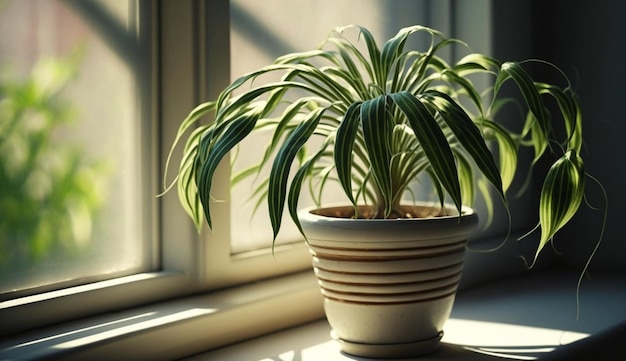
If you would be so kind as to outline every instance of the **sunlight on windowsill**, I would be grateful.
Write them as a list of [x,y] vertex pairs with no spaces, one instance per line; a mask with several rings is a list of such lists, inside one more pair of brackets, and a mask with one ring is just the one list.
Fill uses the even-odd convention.
[[[490,322],[452,318],[446,323],[445,332],[440,350],[431,355],[419,358],[423,360],[461,359],[468,360],[486,360],[494,358],[516,360],[535,360],[563,345],[577,341],[589,336],[589,334],[564,330],[517,325],[497,322]],[[319,360],[336,361],[351,361],[370,360],[341,353],[339,345],[330,337],[330,328],[325,319],[304,326],[194,357],[184,361],[221,360],[275,361],[315,361]]]
[[577,341],[589,336],[589,334],[564,330],[502,323],[460,319],[452,318],[446,324],[446,331],[442,342],[459,345],[467,350],[488,355],[497,356],[509,359],[530,360],[538,359],[541,355],[554,351],[559,346]]
[[192,308],[184,310],[157,311],[124,317],[108,322],[82,327],[77,327],[65,332],[61,332],[49,337],[40,338],[30,341],[24,342],[3,350],[9,357],[21,355],[33,355],[41,353],[48,353],[48,350],[78,349],[84,346],[97,344],[112,339],[126,336],[138,332],[150,330],[161,326],[184,321],[207,315],[219,311],[214,308]]
[[[577,318],[575,290],[576,273],[565,271],[547,271],[490,283],[461,292],[458,296],[450,318],[444,326],[444,334],[440,349],[435,353],[411,360],[533,360],[563,355],[564,345],[579,346],[582,339],[586,343],[596,335],[626,321],[626,310],[623,306],[626,299],[626,290],[618,286],[624,284],[626,276],[618,274],[595,274],[594,280],[585,284],[580,296],[580,311]],[[326,319],[228,347],[210,351],[184,360],[186,361],[222,360],[251,361],[363,361],[371,359],[352,356],[341,352],[339,344],[331,336],[331,329]]]

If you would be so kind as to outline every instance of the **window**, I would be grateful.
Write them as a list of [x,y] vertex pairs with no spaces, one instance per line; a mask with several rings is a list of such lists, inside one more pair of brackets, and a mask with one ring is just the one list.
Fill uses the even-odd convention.
[[[0,14],[23,7],[36,12],[36,19],[9,27],[2,17],[1,26],[12,30],[1,32],[18,39],[23,30],[20,24],[37,24],[35,30],[47,23],[62,28],[64,49],[74,49],[73,37],[78,37],[79,62],[77,84],[69,84],[63,99],[76,103],[77,124],[68,124],[64,134],[55,135],[64,144],[76,144],[86,150],[80,155],[94,159],[111,157],[109,191],[102,200],[103,224],[93,227],[94,240],[108,246],[115,260],[129,261],[121,265],[105,262],[100,269],[90,267],[97,262],[95,257],[87,257],[89,274],[79,270],[51,281],[37,281],[48,286],[23,293],[4,292],[0,308],[1,335],[76,318],[197,292],[221,288],[310,269],[310,256],[296,232],[287,230],[274,255],[270,249],[269,222],[262,216],[255,220],[240,210],[245,208],[246,191],[229,188],[230,170],[226,161],[218,176],[215,196],[225,201],[214,209],[215,230],[210,231],[205,227],[200,237],[180,206],[175,190],[158,198],[166,158],[180,121],[199,102],[214,98],[232,78],[268,62],[284,52],[304,50],[317,45],[332,27],[349,23],[359,23],[372,29],[382,41],[402,27],[417,23],[434,26],[452,35],[466,27],[475,31],[463,33],[465,39],[473,43],[488,44],[487,29],[452,19],[452,1],[404,0],[390,3],[373,0],[348,0],[338,3],[333,0],[314,0],[297,4],[284,0],[256,1],[250,0],[170,1],[154,2],[150,0],[130,1],[12,1],[0,9]],[[359,12],[338,10],[315,17],[330,6],[343,6],[347,9],[358,8]],[[462,11],[480,12],[488,7],[485,1]],[[41,36],[54,34],[48,29],[39,31]],[[55,49],[59,58],[67,53]],[[93,140],[83,135],[93,133]]]
[[[83,285],[112,284],[125,277],[158,270],[155,193],[154,140],[155,121],[153,89],[156,64],[152,54],[155,36],[151,12],[155,10],[148,1],[13,1],[0,3],[0,180],[0,301],[4,334],[106,309],[99,305],[89,310],[59,305],[57,309],[42,300],[58,300],[59,292],[76,293]],[[35,318],[37,308],[57,314]]]
[[[383,2],[358,0],[337,2],[333,0],[293,2],[274,0],[262,2],[251,0],[231,0],[230,18],[231,70],[232,79],[270,63],[277,57],[286,53],[313,49],[328,36],[328,32],[334,27],[349,24],[359,24],[367,26],[377,36],[379,45],[392,36],[402,27],[418,23],[431,25],[449,33],[463,28],[462,37],[478,47],[477,51],[488,51],[488,38],[483,35],[489,30],[487,21],[481,22],[479,27],[475,23],[463,23],[468,20],[486,16],[485,4],[474,4],[470,7],[461,5],[459,13],[468,15],[458,17],[458,26],[450,16],[452,7],[449,2],[412,1],[395,1],[392,7]],[[236,254],[267,247],[272,236],[265,204],[259,207],[253,215],[252,211],[257,204],[249,199],[254,187],[253,180],[233,188],[230,195],[231,206],[231,253]],[[268,138],[255,134],[238,150],[233,172],[245,169],[260,159],[258,144],[266,144]],[[286,214],[277,244],[301,243],[301,237]],[[338,186],[334,192],[328,192],[323,199],[340,201],[344,199],[343,193]],[[311,200],[302,199],[301,206],[312,205]],[[332,7],[333,12],[326,11]]]
[[0,215],[0,293],[3,299],[34,293],[61,283],[65,286],[146,271],[154,269],[150,196],[151,188],[143,186],[153,173],[149,159],[150,130],[152,125],[150,90],[152,62],[149,56],[151,29],[143,24],[145,7],[131,1],[68,2],[56,1],[7,1],[0,9],[0,110]]
[[[314,48],[324,39],[332,28],[352,23],[366,26],[377,35],[379,43],[392,36],[402,27],[417,23],[428,24],[446,30],[452,30],[453,25],[450,18],[450,2],[412,1],[395,1],[392,6],[384,2],[355,0],[338,2],[332,0],[295,2],[276,0],[261,2],[250,0],[230,0],[229,28],[231,81],[241,75],[270,63],[279,56],[289,52],[304,51]],[[266,276],[310,267],[310,259],[298,232],[286,215],[277,243],[276,253],[272,256],[270,248],[272,233],[264,204],[253,210],[257,204],[249,199],[255,185],[251,182],[239,184],[229,192],[226,188],[219,198],[223,203],[215,203],[215,208],[232,206],[217,215],[218,219],[208,244],[219,245],[220,250],[214,249],[206,255],[212,260],[209,264],[219,269],[219,276],[230,281],[217,281],[221,284],[245,279],[247,264]],[[267,141],[264,136],[256,134],[249,137],[237,152],[233,173],[243,169],[259,160],[257,146]],[[484,29],[472,26],[473,32],[468,35],[481,39],[481,45],[487,41],[481,34]],[[343,193],[337,188],[336,194],[326,194],[324,199],[343,200]],[[301,206],[307,205],[306,197],[302,197]],[[210,271],[207,277],[216,278]],[[332,12],[325,11],[330,7],[334,8]],[[230,224],[229,230],[222,224]],[[208,89],[216,94],[217,89]]]

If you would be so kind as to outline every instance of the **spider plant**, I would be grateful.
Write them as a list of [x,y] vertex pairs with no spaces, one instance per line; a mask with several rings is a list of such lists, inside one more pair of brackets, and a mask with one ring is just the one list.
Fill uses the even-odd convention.
[[[272,64],[242,76],[225,88],[216,100],[200,104],[182,122],[172,150],[187,137],[176,183],[181,202],[199,229],[205,220],[211,228],[211,185],[216,169],[222,158],[252,132],[271,129],[273,134],[260,163],[234,176],[235,180],[259,174],[265,165],[271,166],[269,176],[262,181],[256,195],[267,199],[274,238],[279,231],[285,204],[293,221],[300,228],[296,210],[303,185],[307,183],[314,193],[321,193],[330,180],[337,181],[355,210],[353,217],[388,218],[405,217],[409,211],[401,202],[413,183],[423,175],[432,180],[434,196],[442,203],[451,202],[461,214],[462,204],[472,205],[478,188],[491,208],[490,187],[506,207],[505,194],[516,172],[520,147],[531,148],[535,158],[552,157],[553,164],[545,177],[540,195],[539,222],[541,237],[537,254],[570,219],[580,206],[584,188],[584,169],[580,153],[582,142],[581,114],[578,99],[564,74],[552,65],[564,79],[562,86],[538,82],[531,78],[523,62],[502,62],[482,54],[470,53],[452,63],[440,56],[442,50],[451,46],[470,48],[460,40],[446,37],[437,30],[422,26],[405,27],[380,48],[367,28],[351,25],[334,29],[318,49],[282,56]],[[512,130],[497,122],[494,115],[501,106],[510,100],[501,95],[503,86],[510,83],[519,91],[523,112],[519,131]],[[424,43],[423,49],[406,49],[407,39],[420,36]],[[479,76],[490,78],[491,87],[479,90],[475,79]],[[374,211],[357,214],[357,204],[368,204]],[[208,113],[216,118],[208,124],[199,120]],[[557,115],[548,112],[549,102],[557,105]],[[269,74],[280,74],[278,80],[262,81]],[[492,150],[500,155],[497,163]],[[358,33],[352,41],[348,35]]]

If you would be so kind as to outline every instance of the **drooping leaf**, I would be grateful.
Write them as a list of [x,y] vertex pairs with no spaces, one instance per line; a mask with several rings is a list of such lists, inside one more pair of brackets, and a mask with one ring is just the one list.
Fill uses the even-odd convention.
[[268,188],[268,203],[270,219],[274,235],[273,238],[275,241],[281,226],[282,217],[287,191],[287,187],[290,169],[294,159],[302,147],[310,138],[317,126],[325,110],[324,108],[318,108],[310,113],[294,130],[279,149],[273,163],[270,174]]
[[466,205],[474,203],[475,191],[475,180],[471,164],[462,152],[457,152],[457,157],[456,155],[460,183],[462,195],[462,203]]
[[535,256],[535,261],[543,248],[566,223],[571,219],[578,209],[582,201],[584,193],[585,177],[583,160],[579,156],[574,150],[569,150],[566,154],[557,161],[553,165],[549,170],[543,185],[540,198],[539,220],[541,228],[541,238]]
[[298,210],[298,203],[301,192],[302,185],[304,181],[317,161],[323,156],[326,151],[329,142],[325,142],[325,144],[320,148],[318,152],[309,159],[305,161],[301,167],[296,172],[291,182],[288,195],[288,209],[292,220],[298,229],[301,235],[306,239],[306,235],[303,231],[300,221],[297,214]]
[[518,158],[517,155],[518,149],[516,141],[511,136],[509,132],[501,125],[491,120],[483,119],[481,122],[482,126],[491,130],[498,144],[499,153],[498,154],[500,168],[500,172],[502,180],[502,188],[505,193],[507,191],[514,178],[516,171]]
[[573,149],[578,152],[581,150],[583,141],[582,140],[582,119],[579,101],[576,94],[569,88],[565,89],[564,90],[554,85],[541,83],[536,85],[541,94],[546,94],[553,97],[556,101],[559,107],[561,116],[562,116],[565,127],[565,131],[567,136],[566,143],[567,149]]
[[497,73],[501,66],[501,63],[496,59],[483,54],[476,53],[472,53],[465,56],[456,63],[454,67],[454,71],[460,76],[464,77],[477,72],[482,73],[486,71],[495,74]]
[[333,154],[337,173],[339,181],[351,203],[356,206],[356,202],[353,196],[352,187],[352,177],[353,149],[360,123],[360,119],[361,103],[353,103],[345,114],[343,120],[337,129],[337,133],[335,139],[334,150]]
[[494,86],[494,92],[497,93],[502,84],[510,77],[517,85],[530,111],[538,123],[545,143],[549,143],[548,138],[551,132],[552,126],[546,109],[538,90],[529,74],[525,71],[519,63],[515,62],[506,62],[501,65],[501,70]]
[[460,213],[462,205],[461,193],[457,170],[454,157],[449,144],[444,134],[436,120],[429,110],[421,101],[411,94],[407,92],[400,92],[389,95],[406,116],[410,125],[414,132],[431,165],[432,170],[437,180],[449,194]]
[[241,142],[253,129],[260,115],[258,109],[234,119],[218,138],[214,138],[205,135],[200,142],[200,148],[207,147],[211,150],[199,151],[198,154],[201,158],[195,158],[199,165],[196,175],[196,183],[198,190],[198,194],[204,210],[204,215],[210,228],[212,225],[210,213],[211,193],[212,180],[216,170],[223,157],[235,146]]
[[[178,130],[167,157],[166,160],[164,173],[167,175],[173,154],[177,146],[181,141],[185,133],[198,122],[201,118],[215,109],[216,102],[207,102],[199,105],[191,111],[187,117],[180,123]],[[198,133],[192,135],[187,139],[187,143],[195,143],[198,137]],[[164,177],[163,186],[166,190],[172,186],[167,184],[167,177]]]
[[447,94],[436,91],[431,91],[424,94],[425,98],[433,102],[437,107],[439,113],[448,126],[452,131],[457,139],[472,158],[483,174],[496,189],[503,201],[505,199],[500,172],[496,164],[492,154],[488,148],[483,137],[478,128],[463,109]]
[[303,113],[307,111],[306,107],[314,103],[317,98],[313,97],[302,97],[289,104],[280,116],[278,120],[273,127],[273,134],[270,143],[265,149],[263,157],[258,164],[259,167],[263,167],[268,161],[276,150],[280,145],[282,140],[289,131],[293,130],[305,115]]

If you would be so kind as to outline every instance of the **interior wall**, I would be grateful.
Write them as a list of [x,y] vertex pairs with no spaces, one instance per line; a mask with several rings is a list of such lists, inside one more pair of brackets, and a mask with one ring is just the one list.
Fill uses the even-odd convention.
[[[585,145],[582,156],[585,160],[586,171],[602,183],[608,195],[608,216],[603,241],[593,260],[591,270],[604,269],[626,271],[626,244],[620,231],[622,211],[621,204],[626,202],[626,192],[622,189],[626,178],[626,150],[623,145],[626,134],[626,103],[621,86],[626,83],[626,71],[623,64],[626,54],[626,23],[622,18],[626,11],[626,2],[616,1],[558,0],[533,0],[529,2],[493,1],[494,25],[493,39],[495,56],[523,59],[536,57],[550,61],[562,68],[572,80],[580,97],[583,114]],[[563,254],[556,259],[560,264],[581,269],[591,253],[600,235],[603,216],[602,211],[595,211],[583,204],[581,210],[566,229],[555,238],[555,248]],[[589,176],[587,180],[588,200],[595,207],[605,208],[601,190]]]
[[[501,61],[518,61],[532,57],[533,53],[531,9],[528,2],[522,1],[491,1],[490,55]],[[519,164],[517,170],[516,177],[507,194],[508,207],[511,214],[512,224],[512,233],[517,236],[525,234],[534,228],[538,221],[538,201],[541,185],[540,181],[535,181],[528,185],[526,183],[529,175],[527,171],[532,165],[533,155],[530,150],[524,149],[518,154]],[[523,125],[523,119],[517,107],[509,106],[502,109],[498,114],[498,121],[512,129],[520,130]],[[534,255],[538,238],[537,233],[521,242],[510,241],[512,247],[517,248],[521,256],[531,259]],[[509,223],[506,211],[503,207],[498,207],[497,216],[494,222],[505,224]],[[519,91],[511,87],[506,87],[501,90],[508,97],[520,97]],[[526,189],[523,195],[519,196],[520,189]],[[540,173],[544,170],[537,170],[534,174]],[[546,254],[545,259],[550,255]]]

